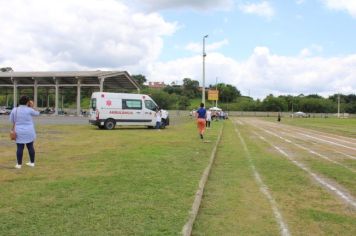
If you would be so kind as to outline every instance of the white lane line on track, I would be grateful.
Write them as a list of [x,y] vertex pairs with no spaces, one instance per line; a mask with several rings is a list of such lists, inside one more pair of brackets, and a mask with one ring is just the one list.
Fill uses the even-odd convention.
[[[294,127],[289,127],[285,125],[282,127],[291,129],[301,135],[308,136],[311,138],[317,139],[317,140],[325,142],[339,146],[354,150],[356,150],[356,147],[354,147],[348,146],[337,142],[329,141],[331,140],[326,140],[327,138],[336,140],[340,142],[348,143],[352,145],[356,145],[356,139],[351,138],[347,137],[343,137],[339,136],[341,138],[332,137],[328,136],[324,133],[315,131],[314,130],[312,131],[303,129],[299,129]],[[266,123],[270,128],[274,129],[278,126],[268,123]],[[320,138],[313,136],[314,135],[318,135],[324,137],[325,139]],[[351,142],[349,141],[343,140],[346,139],[352,140]],[[264,123],[263,123],[264,125],[266,124]]]
[[[351,159],[356,160],[356,157],[342,152],[335,150],[333,150],[333,152],[344,155],[346,157]],[[280,131],[281,133],[287,136],[292,136],[290,134],[282,131]]]
[[335,151],[334,152],[341,154],[351,159],[356,160],[356,157],[342,152],[338,151],[333,150]]
[[350,171],[354,173],[356,173],[356,171],[353,169],[337,161],[333,160],[326,156],[310,149],[303,146],[299,144],[295,143],[294,143],[288,139],[282,137],[268,130],[261,128],[260,129],[269,134],[279,138],[298,147],[299,148],[304,150],[314,155],[321,157],[321,158],[333,163],[342,167],[349,170]]
[[256,181],[260,188],[260,190],[266,197],[270,203],[276,220],[279,226],[281,235],[283,236],[287,236],[291,235],[288,229],[287,225],[284,221],[282,215],[279,211],[275,200],[270,193],[267,186],[264,184],[258,172],[253,163],[251,158],[250,153],[244,140],[239,131],[238,131],[235,126],[235,132],[237,133],[242,144],[247,157],[249,163],[254,175]]
[[[309,129],[307,133],[321,136],[325,138],[331,139],[341,142],[347,143],[353,145],[355,145],[356,143],[356,139],[354,139],[352,138],[339,136],[339,138],[332,136],[327,136],[327,134],[321,132],[313,131],[315,130],[311,131]],[[297,131],[302,132],[307,132],[305,131],[306,130],[296,129]],[[344,139],[348,139],[349,140],[346,140]],[[350,140],[352,141],[347,141]]]
[[328,189],[341,199],[344,202],[356,209],[356,200],[349,194],[345,193],[341,190],[329,183],[325,181],[319,176],[310,170],[304,165],[291,157],[284,151],[280,148],[274,145],[268,141],[263,136],[259,135],[258,134],[259,137],[273,147],[282,154],[289,160],[297,166],[306,172],[314,178],[319,184]]
[[356,148],[347,146],[342,144],[338,143],[323,139],[319,138],[306,134],[300,133],[300,135],[304,135],[303,136],[311,138],[317,140],[327,143],[333,144],[334,145],[343,147],[348,149],[355,150],[356,152]]
[[240,125],[244,125],[244,123],[242,121],[238,120],[235,121]]

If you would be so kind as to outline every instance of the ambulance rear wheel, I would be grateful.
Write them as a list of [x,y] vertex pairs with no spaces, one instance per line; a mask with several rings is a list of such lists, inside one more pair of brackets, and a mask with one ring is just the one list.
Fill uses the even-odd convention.
[[107,119],[104,124],[105,129],[110,130],[114,129],[116,124],[115,120],[111,119]]

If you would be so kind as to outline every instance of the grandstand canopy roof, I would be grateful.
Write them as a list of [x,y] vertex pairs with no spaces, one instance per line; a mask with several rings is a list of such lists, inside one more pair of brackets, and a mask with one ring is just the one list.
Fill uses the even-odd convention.
[[34,86],[36,81],[38,86],[56,86],[56,80],[59,86],[77,86],[79,81],[81,87],[90,86],[100,86],[100,83],[102,80],[104,89],[113,89],[117,88],[126,89],[135,89],[139,90],[139,86],[131,77],[126,71],[63,71],[61,72],[0,72],[0,87],[8,87],[13,86],[16,81],[16,86]]

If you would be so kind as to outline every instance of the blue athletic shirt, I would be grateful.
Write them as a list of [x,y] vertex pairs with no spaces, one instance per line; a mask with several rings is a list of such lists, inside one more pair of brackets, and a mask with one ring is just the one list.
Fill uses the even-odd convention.
[[199,108],[197,111],[198,115],[198,119],[199,118],[205,119],[206,115],[206,109],[204,108]]

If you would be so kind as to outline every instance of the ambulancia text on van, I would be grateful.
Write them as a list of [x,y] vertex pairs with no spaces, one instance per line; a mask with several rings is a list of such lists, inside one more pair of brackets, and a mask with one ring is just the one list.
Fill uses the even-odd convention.
[[[129,126],[133,125],[146,126],[150,128],[154,127],[156,123],[155,115],[158,107],[150,96],[143,94],[116,93],[98,92],[94,92],[91,97],[90,110],[89,123],[97,126],[102,129],[106,129],[110,130],[115,128],[116,125]],[[161,128],[165,128],[165,126],[169,125],[169,116],[167,111],[161,110],[162,116],[162,123]]]

